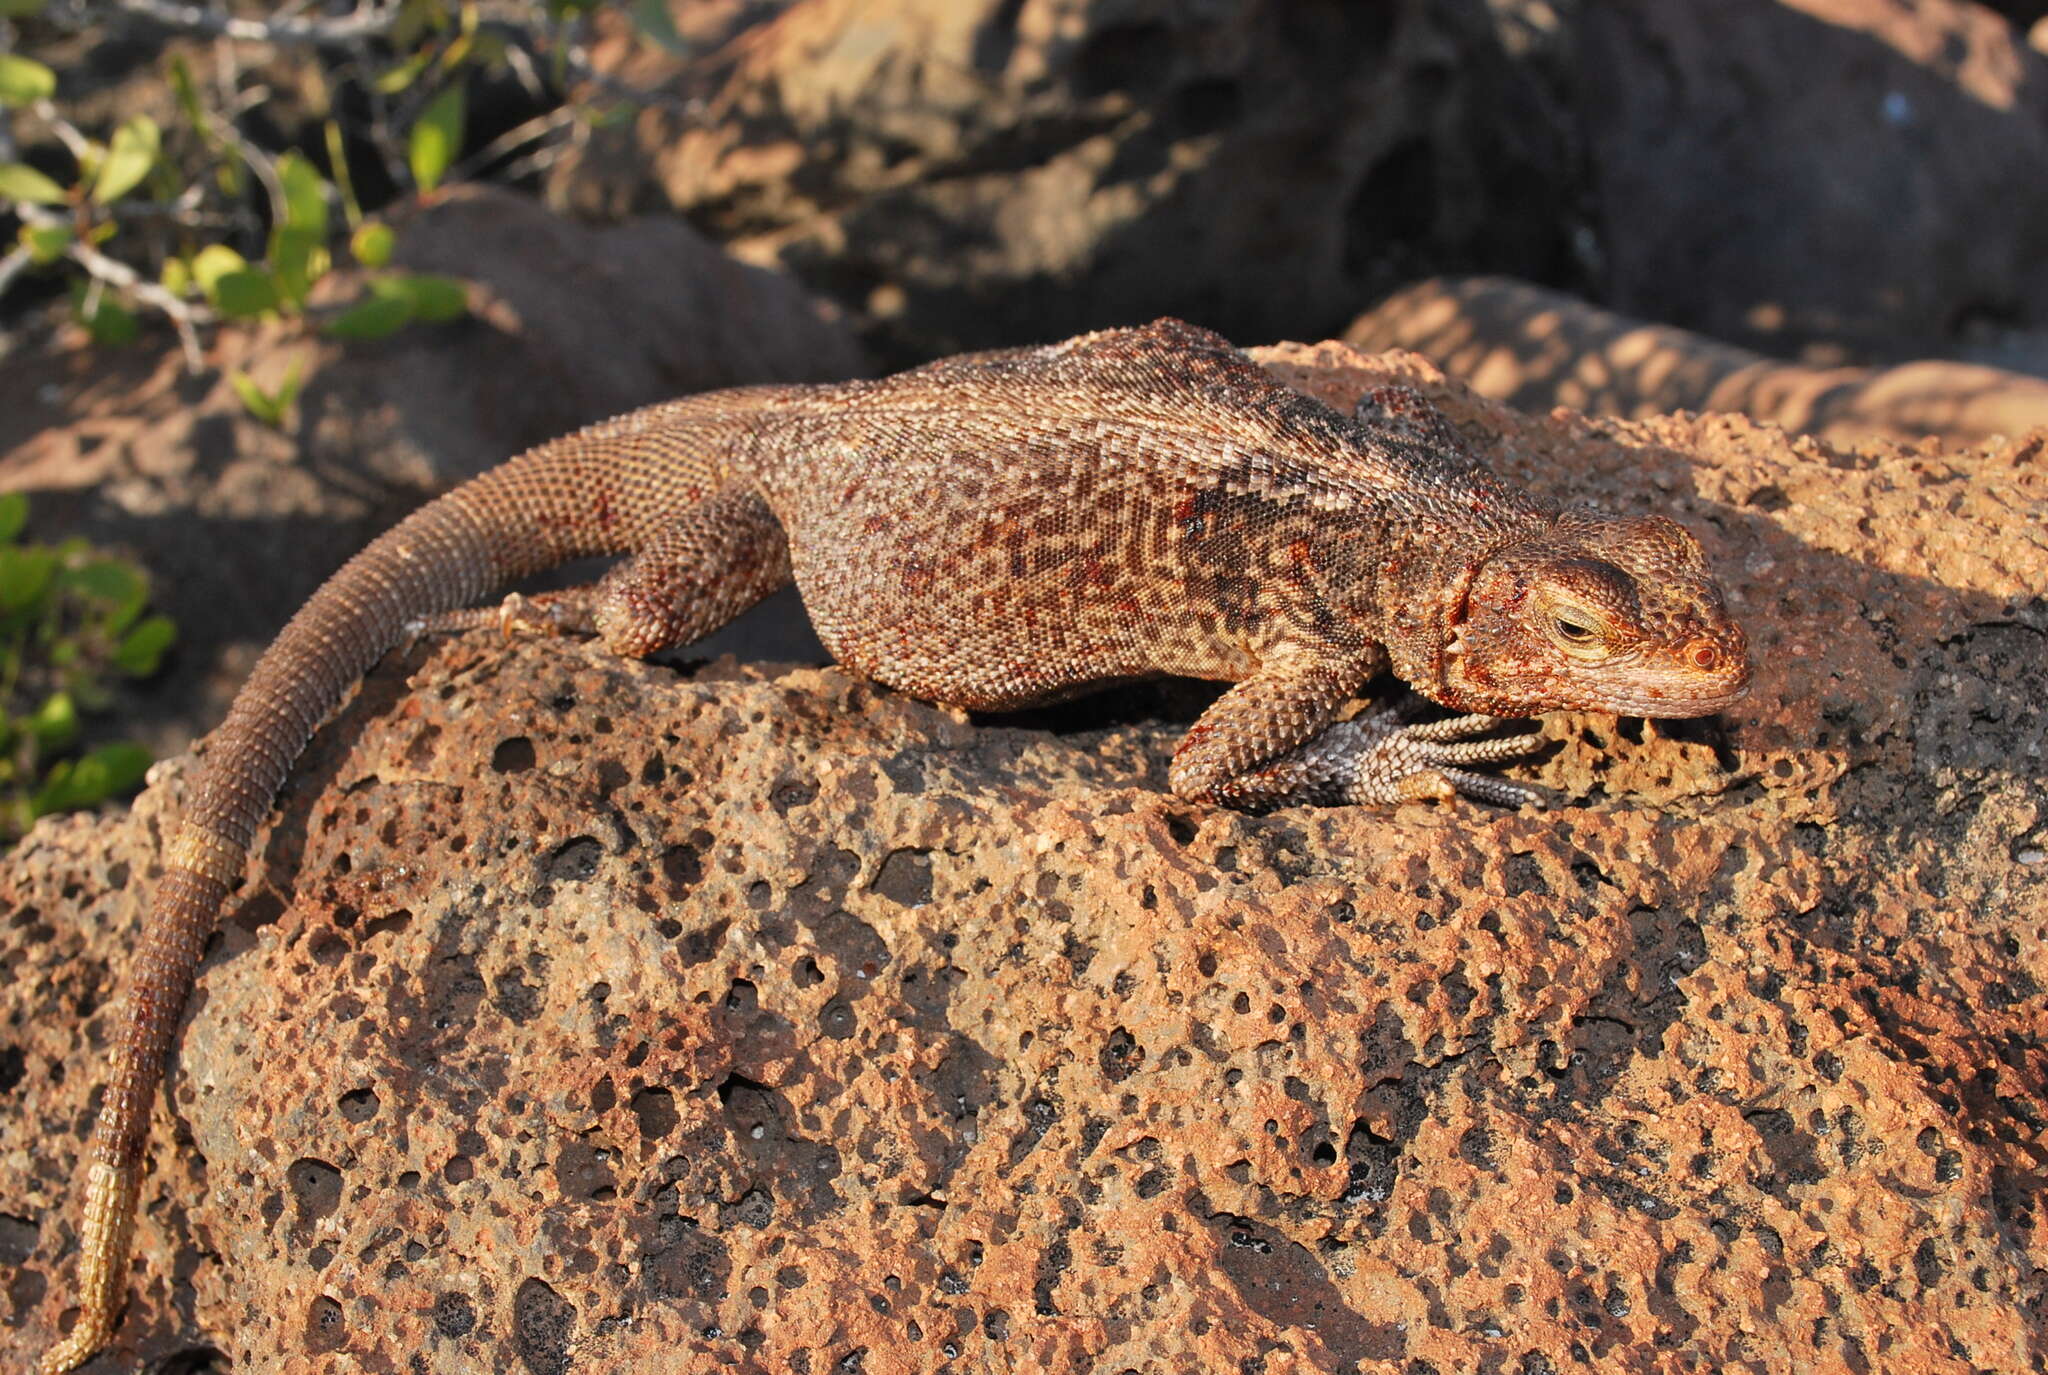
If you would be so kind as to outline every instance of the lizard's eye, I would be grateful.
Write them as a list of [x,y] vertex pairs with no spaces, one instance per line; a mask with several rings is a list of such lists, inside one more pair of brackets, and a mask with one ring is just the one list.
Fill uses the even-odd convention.
[[1568,643],[1575,644],[1589,644],[1595,639],[1596,632],[1590,627],[1568,616],[1560,615],[1554,619],[1554,630],[1558,637]]
[[1549,633],[1558,648],[1571,657],[1586,660],[1601,660],[1611,652],[1603,621],[1576,607],[1560,606],[1549,610]]

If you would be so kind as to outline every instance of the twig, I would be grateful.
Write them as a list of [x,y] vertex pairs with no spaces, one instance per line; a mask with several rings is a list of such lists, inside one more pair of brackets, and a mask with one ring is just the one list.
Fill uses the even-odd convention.
[[82,165],[87,161],[91,153],[90,140],[58,110],[53,102],[46,98],[36,100],[31,107],[34,113],[45,122],[64,144],[75,160]]
[[[198,373],[204,371],[204,360],[195,327],[216,322],[215,313],[208,307],[188,302],[158,283],[147,280],[128,265],[105,255],[87,243],[74,239],[66,246],[66,256],[83,268],[95,282],[115,286],[168,316],[177,331],[189,372]],[[67,219],[40,206],[15,202],[15,214],[27,224],[38,227],[68,226]]]
[[278,44],[299,43],[320,46],[345,46],[390,32],[399,17],[400,5],[361,5],[345,16],[303,18],[284,13],[269,19],[238,18],[205,5],[176,3],[172,0],[113,0],[116,8],[173,28],[234,39]]
[[544,140],[575,121],[577,117],[573,109],[565,105],[526,121],[503,134],[453,167],[445,178],[451,183],[470,179],[484,168],[527,144]]
[[0,257],[0,295],[4,295],[13,280],[28,266],[32,259],[31,251],[26,245],[18,246],[4,257]]
[[163,312],[171,321],[179,337],[188,372],[195,375],[205,371],[204,357],[196,331],[196,325],[213,323],[215,318],[211,309],[187,302],[159,284],[145,280],[125,264],[107,257],[88,245],[75,241],[67,248],[67,255],[97,278],[125,289],[137,299]]
[[273,224],[282,225],[289,221],[288,199],[274,162],[267,153],[242,135],[231,117],[217,121],[217,133],[241,157],[264,188],[270,203]]

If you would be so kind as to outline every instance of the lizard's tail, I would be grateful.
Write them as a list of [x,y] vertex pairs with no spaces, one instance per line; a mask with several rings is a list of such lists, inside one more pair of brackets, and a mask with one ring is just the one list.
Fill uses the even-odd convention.
[[760,388],[689,398],[630,414],[541,446],[448,492],[378,538],[336,572],[291,620],[259,661],[212,740],[139,939],[123,1025],[115,1042],[87,1172],[74,1328],[40,1363],[41,1375],[60,1375],[85,1361],[110,1339],[124,1293],[152,1103],[202,950],[225,896],[242,875],[249,845],[292,764],[321,720],[341,703],[353,683],[420,617],[469,605],[504,583],[575,558],[624,552],[646,543],[671,518],[722,485],[752,414],[783,392]]

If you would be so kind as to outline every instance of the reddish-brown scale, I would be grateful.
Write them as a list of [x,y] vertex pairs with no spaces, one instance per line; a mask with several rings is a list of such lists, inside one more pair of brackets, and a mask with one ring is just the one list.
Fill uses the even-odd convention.
[[1526,713],[1561,707],[1681,716],[1715,711],[1747,689],[1747,652],[1691,537],[1670,521],[1558,508],[1493,479],[1443,418],[1412,392],[1382,388],[1359,417],[1345,417],[1278,385],[1215,334],[1168,319],[1037,349],[964,356],[874,382],[730,390],[642,410],[532,450],[431,503],[366,548],[317,592],[268,649],[213,739],[142,933],[85,1183],[75,1328],[39,1369],[67,1372],[105,1344],[120,1308],[150,1107],[205,938],[293,758],[362,672],[421,621],[474,624],[476,601],[506,582],[582,556],[630,555],[598,588],[519,602],[635,656],[699,638],[794,578],[825,646],[847,667],[923,699],[992,710],[1056,698],[1110,680],[1173,673],[1233,683],[1179,742],[1169,783],[1184,798],[1242,806],[1392,801],[1427,783],[1511,805],[1536,801],[1533,792],[1466,768],[1519,755],[1533,738],[1472,739],[1491,714],[1408,726],[1384,712],[1333,725],[1335,714],[1383,669],[1459,712]]

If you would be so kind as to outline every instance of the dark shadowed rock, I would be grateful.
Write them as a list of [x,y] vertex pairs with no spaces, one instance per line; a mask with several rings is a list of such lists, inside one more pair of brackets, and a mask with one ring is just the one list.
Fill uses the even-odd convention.
[[2036,171],[2048,163],[2048,59],[2005,20],[1974,0],[1727,0],[1707,7],[1586,4],[1576,7],[1583,144],[1591,169],[1588,211],[1601,230],[1597,299],[1617,309],[1788,354],[1810,340],[1840,340],[1889,358],[1951,338],[1970,324],[2048,323],[2048,184]]
[[1398,284],[1435,272],[1495,272],[1550,283],[1630,313],[1785,353],[1818,338],[1873,352],[1923,351],[1973,325],[2048,322],[2048,63],[2007,21],[1968,0],[1734,0],[1674,6],[1466,0],[1331,3],[1044,0],[798,0],[688,64],[622,42],[610,50],[622,79],[678,98],[598,137],[560,168],[550,192],[583,209],[618,215],[662,199],[754,259],[775,258],[839,301],[874,313],[888,337],[920,354],[1040,338],[1172,312],[1241,338],[1322,337]]
[[1549,34],[1518,4],[1312,4],[962,0],[802,0],[690,64],[620,44],[616,71],[630,85],[653,85],[683,99],[597,137],[562,166],[549,191],[584,212],[623,213],[658,197],[752,257],[774,256],[827,295],[872,312],[895,342],[920,355],[1038,339],[1174,313],[1248,340],[1339,328],[1352,311],[1431,261],[1499,262],[1533,278],[1570,270],[1570,110]]
[[[1555,715],[1550,755],[1520,771],[1561,794],[1556,810],[1513,815],[1466,803],[1245,815],[1186,804],[1160,791],[1177,729],[1116,698],[1025,721],[967,722],[823,669],[647,667],[571,642],[439,641],[387,660],[304,759],[209,958],[156,1122],[130,1314],[106,1369],[211,1345],[248,1370],[1240,1371],[1670,1369],[1746,1369],[2023,1370],[2041,1341],[2048,889],[2045,437],[1936,456],[1882,444],[1846,451],[1729,416],[1626,422],[1525,418],[1469,396],[1410,354],[1371,359],[1330,344],[1263,351],[1276,373],[1342,406],[1389,380],[1425,387],[1502,467],[1541,487],[1685,520],[1723,574],[1758,655],[1755,695],[1724,718],[1673,724]],[[190,770],[176,763],[125,817],[46,819],[0,872],[0,1295],[8,1342],[33,1349],[58,1323],[77,1219],[70,1193],[114,986]]]

